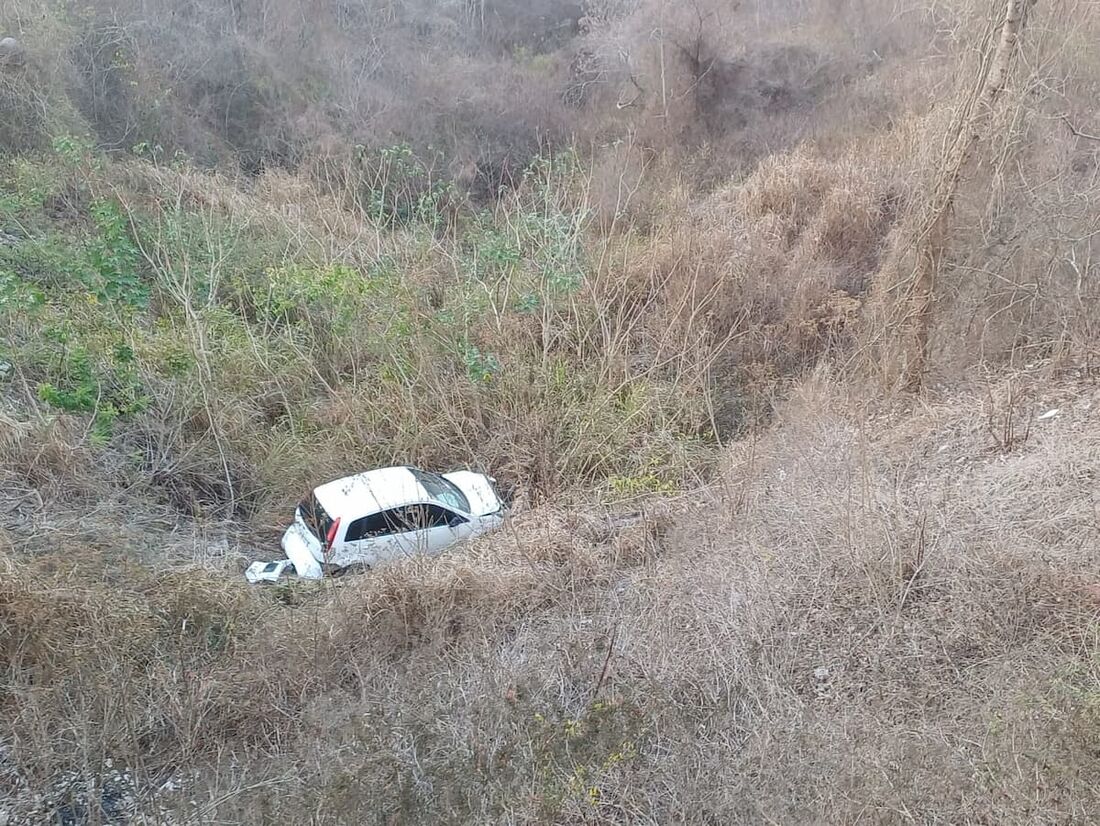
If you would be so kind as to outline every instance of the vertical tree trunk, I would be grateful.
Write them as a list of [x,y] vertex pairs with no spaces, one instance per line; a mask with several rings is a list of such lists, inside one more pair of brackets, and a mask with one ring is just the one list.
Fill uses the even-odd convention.
[[910,390],[921,390],[927,370],[930,338],[933,323],[937,279],[950,236],[950,217],[963,172],[971,157],[982,130],[1006,85],[1019,44],[1028,9],[1037,0],[1004,0],[999,39],[992,55],[983,56],[982,75],[976,88],[976,103],[956,127],[957,133],[952,136],[952,148],[948,151],[928,217],[917,237],[917,262],[909,298],[909,311],[907,317],[913,328],[912,349],[905,368],[905,383]]

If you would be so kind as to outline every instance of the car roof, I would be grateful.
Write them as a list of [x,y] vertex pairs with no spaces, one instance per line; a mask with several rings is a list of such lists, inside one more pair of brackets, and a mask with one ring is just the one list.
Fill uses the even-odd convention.
[[368,471],[327,483],[316,488],[314,492],[318,500],[332,518],[355,518],[402,506],[431,500],[409,467],[391,467]]

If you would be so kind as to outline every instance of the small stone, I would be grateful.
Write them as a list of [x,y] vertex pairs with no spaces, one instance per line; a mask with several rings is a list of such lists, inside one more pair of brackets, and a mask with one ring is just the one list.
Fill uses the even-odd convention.
[[25,60],[25,54],[22,44],[14,38],[10,37],[4,37],[0,39],[0,68],[6,65],[21,66]]

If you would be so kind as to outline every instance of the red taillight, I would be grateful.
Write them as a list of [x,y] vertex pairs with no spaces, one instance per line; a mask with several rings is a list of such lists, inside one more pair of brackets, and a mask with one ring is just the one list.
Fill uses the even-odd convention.
[[333,521],[327,533],[325,545],[323,553],[327,554],[331,549],[334,543],[340,523],[340,519],[338,518]]

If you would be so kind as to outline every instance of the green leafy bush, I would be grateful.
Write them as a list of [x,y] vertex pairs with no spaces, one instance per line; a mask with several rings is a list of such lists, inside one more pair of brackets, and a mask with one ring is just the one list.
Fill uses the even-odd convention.
[[366,216],[382,225],[390,228],[415,224],[423,224],[433,228],[442,222],[444,209],[454,195],[453,184],[433,175],[433,170],[419,157],[407,143],[383,148],[375,153],[357,146],[356,158],[362,182],[358,197],[359,204]]
[[0,268],[0,310],[27,313],[43,303],[44,299],[43,293],[36,287],[19,278],[16,274],[7,270]]
[[98,201],[92,205],[91,213],[97,232],[87,243],[87,253],[91,277],[89,288],[99,301],[114,302],[128,308],[137,309],[147,307],[149,299],[149,288],[140,275],[141,254],[130,233],[129,221],[118,204],[111,201]]
[[117,419],[147,410],[152,400],[145,393],[134,369],[134,354],[127,344],[118,343],[108,356],[105,364],[97,365],[89,351],[79,344],[63,348],[54,380],[41,383],[38,388],[39,398],[53,407],[71,413],[93,413],[92,441],[101,444],[106,442],[112,434]]

